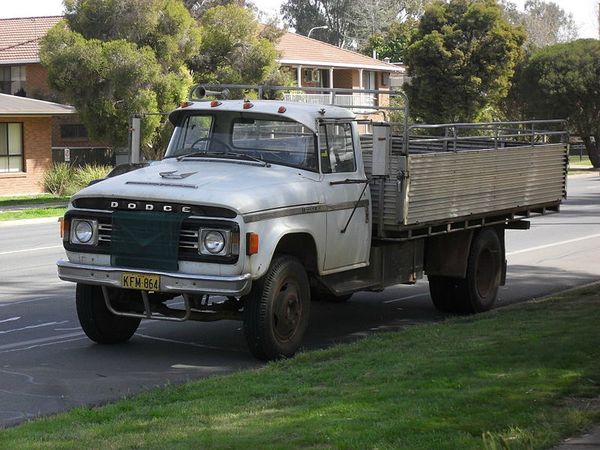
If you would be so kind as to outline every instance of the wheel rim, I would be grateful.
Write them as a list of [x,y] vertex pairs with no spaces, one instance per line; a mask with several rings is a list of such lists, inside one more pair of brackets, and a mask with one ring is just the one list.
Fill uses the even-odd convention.
[[496,287],[496,281],[497,267],[496,258],[493,252],[489,248],[484,248],[479,256],[479,259],[476,272],[476,287],[480,297],[487,298],[492,293],[493,293]]
[[288,341],[295,335],[299,325],[302,313],[302,304],[300,300],[300,286],[293,280],[286,280],[281,285],[275,298],[273,313],[273,327],[275,335],[279,341]]

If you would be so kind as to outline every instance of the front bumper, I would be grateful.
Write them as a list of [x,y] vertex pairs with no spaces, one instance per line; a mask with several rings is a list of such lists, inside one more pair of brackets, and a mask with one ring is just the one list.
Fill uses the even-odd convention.
[[159,275],[161,279],[161,292],[175,293],[223,295],[228,296],[241,296],[249,293],[252,283],[251,274],[244,274],[237,276],[213,276],[189,274],[171,273],[148,270],[139,270],[117,267],[97,266],[72,263],[68,261],[62,260],[57,262],[58,274],[60,280],[96,285],[121,288],[121,276],[124,272],[133,273]]

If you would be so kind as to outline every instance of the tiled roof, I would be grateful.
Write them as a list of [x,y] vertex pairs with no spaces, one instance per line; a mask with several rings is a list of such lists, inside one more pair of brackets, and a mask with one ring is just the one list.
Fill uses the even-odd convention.
[[352,68],[385,71],[388,72],[403,72],[402,68],[370,57],[350,50],[342,49],[333,45],[297,34],[289,32],[285,32],[276,46],[281,54],[280,63],[285,64],[295,64],[324,67]]
[[71,106],[12,95],[0,94],[0,116],[28,116],[30,115],[45,116],[71,114],[75,114],[76,112],[75,108]]
[[49,16],[45,17],[16,18],[8,19],[0,19],[0,64],[39,62],[39,50],[40,40],[48,31],[51,28],[63,18],[60,16]]

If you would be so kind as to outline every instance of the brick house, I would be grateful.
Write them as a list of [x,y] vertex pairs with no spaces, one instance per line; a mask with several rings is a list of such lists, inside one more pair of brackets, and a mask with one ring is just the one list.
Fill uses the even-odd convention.
[[76,114],[75,109],[70,106],[11,95],[0,94],[0,195],[8,195],[38,193],[43,191],[41,184],[44,173],[52,164],[51,148],[52,142],[52,121],[55,116],[67,117]]
[[51,16],[43,17],[0,19],[0,93],[18,95],[46,100],[50,100],[52,96],[48,85],[46,69],[40,64],[39,53],[39,46],[41,38],[46,34],[48,30],[63,18],[59,16]]
[[[327,43],[290,32],[285,32],[276,46],[280,54],[279,63],[290,72],[298,87],[311,87],[353,89],[377,89],[385,91],[392,87],[391,78],[404,75],[405,67],[395,65],[349,50],[340,48]],[[373,105],[388,100],[383,98],[376,98],[373,94],[363,93],[345,94],[336,94],[335,103],[342,106],[361,105]],[[330,94],[316,93],[288,94],[287,99],[315,103],[330,103]]]
[[[55,102],[61,102],[60,97],[49,88],[47,70],[41,65],[39,56],[40,42],[47,32],[62,19],[62,16],[49,16],[21,18],[0,19],[0,93],[16,95],[24,97]],[[72,162],[98,162],[98,155],[110,157],[110,152],[104,144],[91,141],[87,135],[87,131],[76,114],[54,116],[51,121],[51,152],[55,161],[64,161],[65,153],[74,155]]]

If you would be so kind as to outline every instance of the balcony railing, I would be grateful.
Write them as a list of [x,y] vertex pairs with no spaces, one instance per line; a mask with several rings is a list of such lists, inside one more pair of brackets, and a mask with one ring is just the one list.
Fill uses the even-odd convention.
[[346,94],[331,94],[327,93],[323,94],[295,92],[291,92],[289,93],[283,93],[284,100],[288,101],[315,104],[331,104],[344,107],[357,107],[358,110],[368,111],[372,107],[376,108],[376,96],[364,93]]

